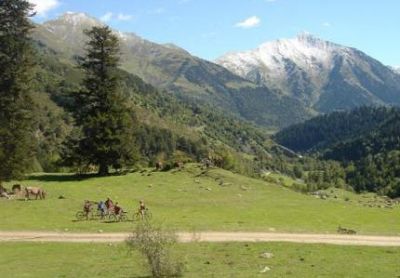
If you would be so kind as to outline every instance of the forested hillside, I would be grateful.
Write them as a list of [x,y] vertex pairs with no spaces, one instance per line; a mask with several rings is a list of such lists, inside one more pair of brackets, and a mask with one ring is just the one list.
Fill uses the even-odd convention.
[[[166,160],[181,159],[188,159],[199,160],[210,155],[226,158],[232,156],[230,163],[233,168],[235,163],[240,169],[238,160],[244,153],[257,157],[269,157],[268,149],[271,143],[266,143],[267,139],[265,132],[228,113],[221,112],[205,104],[194,104],[186,103],[170,93],[160,91],[142,81],[139,77],[121,70],[123,92],[129,97],[138,122],[135,134],[142,163],[153,163],[158,159]],[[69,61],[60,59],[55,51],[36,41],[36,46],[38,54],[38,64],[36,78],[36,98],[38,106],[37,112],[40,120],[37,136],[40,142],[37,157],[38,162],[36,167],[47,171],[56,170],[58,166],[61,144],[71,131],[74,122],[69,112],[74,108],[75,104],[71,94],[78,90],[82,75],[77,66]],[[253,158],[248,158],[249,163],[253,166]]]
[[275,139],[283,145],[296,151],[312,153],[323,159],[331,159],[341,162],[346,169],[346,180],[358,191],[373,191],[394,196],[400,196],[400,190],[400,109],[396,108],[382,107],[377,108],[369,107],[363,107],[350,112],[335,112],[331,114],[317,117],[306,122],[283,130],[275,135]]

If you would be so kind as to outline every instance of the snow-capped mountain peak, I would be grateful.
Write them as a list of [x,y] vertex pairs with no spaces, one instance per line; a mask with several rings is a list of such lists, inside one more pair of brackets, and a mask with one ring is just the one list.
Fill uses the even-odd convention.
[[229,53],[217,59],[217,63],[244,77],[248,77],[248,73],[256,67],[262,67],[269,72],[269,75],[280,76],[286,72],[285,66],[286,62],[290,61],[301,67],[311,72],[319,70],[321,66],[325,68],[330,66],[332,58],[336,52],[345,52],[346,48],[330,42],[322,40],[309,34],[303,33],[292,39],[282,39],[264,43],[254,50],[234,53]]
[[89,28],[93,26],[99,26],[104,25],[98,20],[90,16],[85,13],[77,12],[67,12],[62,15],[56,19],[45,22],[43,25],[47,30],[53,33],[55,32],[60,33],[67,33],[64,35],[68,36],[73,36],[73,33],[81,29],[85,29]]
[[[385,103],[386,99],[381,99],[383,95],[387,99],[393,99],[398,92],[391,91],[385,92],[387,84],[400,82],[399,76],[392,70],[358,50],[326,41],[306,33],[302,33],[295,38],[278,40],[264,43],[252,50],[227,54],[216,60],[217,63],[240,76],[260,84],[277,88],[285,94],[293,96],[308,105],[319,110],[328,110],[340,108],[344,105],[337,101],[336,94],[343,94],[346,98],[355,97],[351,102],[367,101],[376,104]],[[336,107],[330,103],[335,103]]]
[[400,66],[391,66],[391,67],[396,73],[400,74]]
[[79,12],[66,12],[58,19],[74,26],[85,24],[86,25],[97,25],[101,22],[85,13]]

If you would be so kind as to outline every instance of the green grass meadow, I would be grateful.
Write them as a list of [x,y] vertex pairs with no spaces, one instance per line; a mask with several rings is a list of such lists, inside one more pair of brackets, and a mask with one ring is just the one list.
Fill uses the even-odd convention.
[[[400,277],[400,248],[362,247],[323,245],[308,245],[284,243],[192,243],[178,245],[174,252],[177,257],[185,263],[184,277],[309,277],[369,277],[373,278],[382,277]],[[136,251],[130,252],[124,244],[78,244],[56,243],[1,243],[0,250],[1,277],[94,277],[150,277],[144,265],[143,260]],[[265,252],[273,253],[273,258],[267,259],[259,256]],[[267,266],[271,269],[262,274],[261,271]]]
[[[191,164],[181,171],[133,173],[121,176],[95,177],[78,180],[74,176],[63,174],[36,174],[20,184],[25,185],[36,185],[44,187],[48,193],[46,200],[0,200],[0,209],[3,213],[0,230],[88,231],[131,231],[132,222],[116,223],[108,223],[100,221],[75,221],[75,213],[82,209],[84,199],[96,201],[110,197],[131,214],[137,209],[139,200],[143,198],[151,210],[154,220],[174,229],[185,231],[203,231],[207,230],[224,231],[257,231],[335,233],[338,226],[354,229],[360,234],[400,235],[400,210],[397,205],[394,209],[361,206],[358,201],[362,196],[346,192],[347,201],[343,198],[323,200],[313,196],[297,193],[283,186],[245,177],[220,169],[213,169],[204,174],[198,165]],[[9,189],[13,183],[6,184]],[[57,199],[62,195],[66,199]]]

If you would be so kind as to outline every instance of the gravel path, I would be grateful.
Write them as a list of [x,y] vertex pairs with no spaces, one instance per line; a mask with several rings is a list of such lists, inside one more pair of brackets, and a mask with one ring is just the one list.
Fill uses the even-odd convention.
[[[281,233],[245,232],[201,232],[197,233],[179,232],[178,237],[181,242],[273,242],[317,243],[344,245],[383,246],[400,246],[400,237],[388,236],[343,235],[333,234],[303,234]],[[25,231],[10,232],[0,231],[0,242],[97,242],[101,243],[118,242],[123,242],[129,235],[129,233],[69,233]]]

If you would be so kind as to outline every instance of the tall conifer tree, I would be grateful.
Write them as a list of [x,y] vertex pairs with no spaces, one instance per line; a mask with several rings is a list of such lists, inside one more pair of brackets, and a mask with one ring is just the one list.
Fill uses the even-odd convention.
[[95,27],[85,32],[89,39],[86,49],[86,54],[80,65],[86,75],[83,82],[83,90],[76,94],[76,107],[75,116],[77,125],[81,127],[82,134],[78,144],[77,151],[79,155],[86,164],[94,164],[99,166],[99,174],[104,175],[108,174],[110,167],[116,168],[120,168],[124,165],[132,162],[136,151],[133,136],[133,127],[134,127],[132,110],[128,106],[129,101],[123,94],[120,88],[120,75],[118,69],[120,57],[119,43],[117,37],[113,34],[109,27]]
[[30,168],[34,155],[35,146],[34,133],[34,121],[33,104],[31,98],[32,82],[34,63],[33,64],[34,54],[31,40],[29,36],[33,26],[29,19],[32,14],[32,7],[29,2],[22,0],[1,0],[0,3],[0,181],[4,181],[21,178]]

